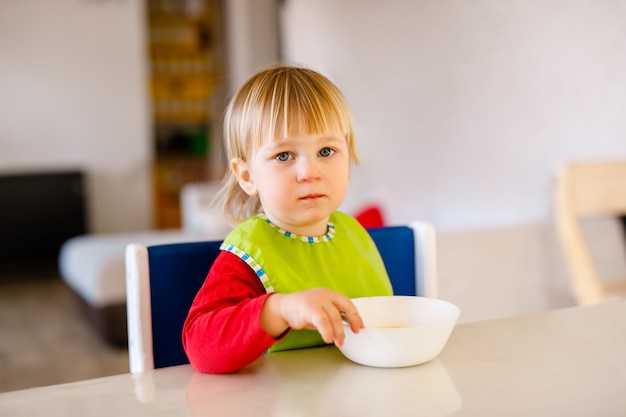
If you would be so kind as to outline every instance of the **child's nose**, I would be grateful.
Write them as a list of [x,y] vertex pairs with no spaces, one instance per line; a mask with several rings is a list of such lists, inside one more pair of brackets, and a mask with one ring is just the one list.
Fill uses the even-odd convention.
[[321,173],[317,161],[313,159],[309,158],[301,158],[298,165],[297,178],[299,182],[315,180],[321,178]]

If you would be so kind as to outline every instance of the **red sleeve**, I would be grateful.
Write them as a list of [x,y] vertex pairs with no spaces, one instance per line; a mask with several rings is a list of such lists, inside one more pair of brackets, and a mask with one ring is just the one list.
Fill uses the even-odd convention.
[[199,372],[216,373],[230,373],[240,369],[257,359],[277,340],[269,336],[260,325],[260,316],[261,310],[268,296],[256,274],[243,260],[231,253],[222,251],[215,261],[193,302],[183,328],[183,345],[192,366]]

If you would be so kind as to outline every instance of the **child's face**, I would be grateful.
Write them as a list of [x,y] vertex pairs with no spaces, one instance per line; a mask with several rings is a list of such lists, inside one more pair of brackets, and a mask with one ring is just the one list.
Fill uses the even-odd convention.
[[239,179],[239,183],[248,194],[258,194],[265,214],[274,224],[287,231],[301,235],[318,236],[325,234],[329,215],[339,207],[345,198],[348,189],[350,160],[348,148],[344,136],[337,132],[298,136],[268,142],[262,145],[247,163],[242,161],[234,162],[232,167]]

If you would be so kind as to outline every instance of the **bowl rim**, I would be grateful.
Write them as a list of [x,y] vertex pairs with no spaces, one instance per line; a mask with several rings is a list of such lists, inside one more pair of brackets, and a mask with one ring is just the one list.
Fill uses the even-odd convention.
[[[391,332],[398,331],[402,331],[407,329],[424,328],[439,326],[443,320],[454,320],[455,325],[457,323],[461,312],[460,308],[455,304],[448,301],[437,298],[421,296],[401,295],[383,295],[379,296],[374,296],[356,297],[351,299],[352,301],[356,300],[375,299],[388,299],[393,298],[416,299],[430,300],[451,308],[451,315],[428,324],[411,325],[395,327],[367,326],[360,330],[360,332],[368,330],[382,330]],[[344,321],[343,326],[349,329],[350,325]]]

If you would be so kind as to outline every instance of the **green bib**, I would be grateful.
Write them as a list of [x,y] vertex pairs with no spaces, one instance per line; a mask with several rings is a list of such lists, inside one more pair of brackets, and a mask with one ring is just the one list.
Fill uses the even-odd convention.
[[[393,294],[393,290],[381,257],[375,244],[366,230],[353,217],[336,211],[330,216],[327,235],[318,237],[301,236],[284,231],[273,224],[262,214],[253,217],[238,225],[225,239],[221,249],[234,253],[247,263],[254,270],[268,292],[290,293],[313,288],[325,287],[343,294],[351,298]],[[317,331],[305,330],[292,330],[285,338],[271,347],[268,351],[274,351],[307,347],[325,344]]]

